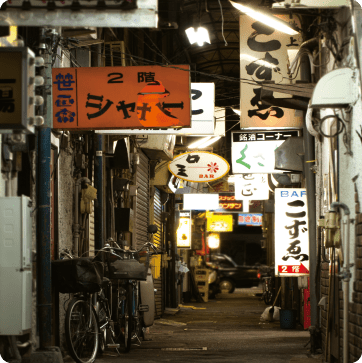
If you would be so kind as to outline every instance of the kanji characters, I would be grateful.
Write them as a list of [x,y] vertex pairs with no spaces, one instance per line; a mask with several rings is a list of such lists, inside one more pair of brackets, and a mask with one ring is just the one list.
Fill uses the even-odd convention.
[[69,122],[73,122],[74,121],[75,113],[68,110],[69,109],[64,108],[55,114],[56,117],[58,122],[60,123],[63,122],[65,123],[69,121]]
[[58,89],[58,91],[68,91],[73,90],[72,85],[72,84],[76,82],[71,79],[73,79],[73,75],[69,74],[69,73],[64,76],[60,73],[57,75],[56,76],[56,81],[54,82],[53,83],[57,85]]

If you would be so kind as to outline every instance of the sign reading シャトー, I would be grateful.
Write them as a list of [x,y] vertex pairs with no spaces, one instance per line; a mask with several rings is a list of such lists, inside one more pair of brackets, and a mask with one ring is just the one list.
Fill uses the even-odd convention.
[[188,65],[178,65],[174,67],[148,66],[122,67],[106,67],[56,68],[52,70],[53,84],[53,127],[57,129],[81,129],[86,130],[127,128],[131,129],[181,127],[190,127],[191,119],[190,96],[190,78]]
[[309,250],[308,213],[307,206],[306,189],[301,188],[295,189],[287,189],[275,188],[275,274],[281,276],[297,276],[309,274]]
[[[248,82],[240,82],[241,103],[240,107],[241,111],[241,128],[253,128],[258,127],[262,128],[273,127],[302,127],[304,120],[300,117],[295,117],[294,110],[273,106],[273,99],[280,97],[288,98],[292,96],[285,94],[279,94],[264,90],[265,94],[263,96],[268,102],[263,103],[262,98],[262,82],[273,81],[278,84],[285,83],[289,84],[288,75],[288,54],[297,52],[303,40],[301,34],[291,36],[282,32],[278,31],[264,23],[255,20],[246,14],[240,17],[240,75],[241,79],[251,80]],[[289,15],[277,15],[288,23],[291,19]],[[294,16],[293,20],[298,22],[298,18]],[[255,85],[251,84],[254,80]]]
[[219,155],[203,151],[194,151],[181,154],[175,157],[168,165],[169,171],[174,175],[183,180],[194,182],[207,182],[221,178],[228,173],[230,167],[227,161]]
[[277,173],[281,171],[275,169],[275,156],[274,152],[287,138],[294,136],[300,136],[300,131],[296,130],[281,130],[277,131],[252,131],[248,132],[242,131],[232,132],[232,165],[234,174],[255,173]]
[[102,130],[96,131],[96,133],[109,134],[120,134],[135,135],[154,134],[179,135],[177,136],[190,135],[194,136],[199,135],[214,135],[215,127],[215,118],[214,114],[216,113],[215,106],[215,84],[210,82],[211,83],[191,83],[191,93],[190,91],[192,113],[191,120],[192,123],[190,128],[174,129],[175,128],[161,129],[124,130]]

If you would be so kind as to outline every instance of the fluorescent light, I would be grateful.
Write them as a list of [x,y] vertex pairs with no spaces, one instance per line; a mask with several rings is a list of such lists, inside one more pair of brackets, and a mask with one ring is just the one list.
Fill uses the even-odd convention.
[[276,68],[277,66],[273,64],[261,59],[257,59],[256,57],[251,56],[247,54],[240,54],[240,59],[244,59],[248,61],[249,62],[255,62],[256,64],[270,68]]
[[188,38],[191,44],[197,43],[200,47],[201,46],[205,43],[207,43],[211,44],[208,31],[207,29],[202,27],[198,27],[196,31],[193,27],[191,27],[185,30],[185,31]]
[[238,114],[240,117],[241,113],[241,110],[240,109],[236,109],[231,107],[234,113]]
[[217,136],[213,138],[198,146],[199,150],[201,148],[204,148],[212,144],[217,141],[221,138],[221,136]]
[[263,14],[263,13],[256,11],[253,9],[240,4],[229,0],[232,5],[237,9],[242,12],[258,21],[259,21],[277,30],[285,33],[291,35],[296,35],[299,33],[298,32],[291,28],[288,23],[285,22],[273,16]]
[[195,142],[190,145],[186,146],[191,149],[194,148],[198,148],[198,146],[202,144],[210,139],[211,139],[212,136],[208,136],[203,138],[202,139]]

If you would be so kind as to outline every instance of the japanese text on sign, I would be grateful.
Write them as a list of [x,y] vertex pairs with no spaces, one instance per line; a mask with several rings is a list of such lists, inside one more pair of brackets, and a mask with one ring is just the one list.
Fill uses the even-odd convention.
[[307,274],[309,270],[309,248],[308,219],[306,193],[305,189],[275,189],[276,220],[275,229],[276,233],[275,258],[276,273],[297,275],[300,274]]

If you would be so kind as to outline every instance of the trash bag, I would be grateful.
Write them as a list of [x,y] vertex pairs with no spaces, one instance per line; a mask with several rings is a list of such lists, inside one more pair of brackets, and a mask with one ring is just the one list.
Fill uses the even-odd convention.
[[[269,306],[271,307],[267,307],[262,314],[260,319],[263,321],[268,321],[269,319],[269,310],[273,307]],[[279,313],[280,307],[274,306],[273,320],[280,320],[280,311]]]
[[57,290],[61,293],[75,293],[79,292],[88,293],[94,293],[100,291],[104,275],[103,264],[100,262],[93,262],[91,258],[77,258],[73,259],[68,259],[52,261],[52,280]]

